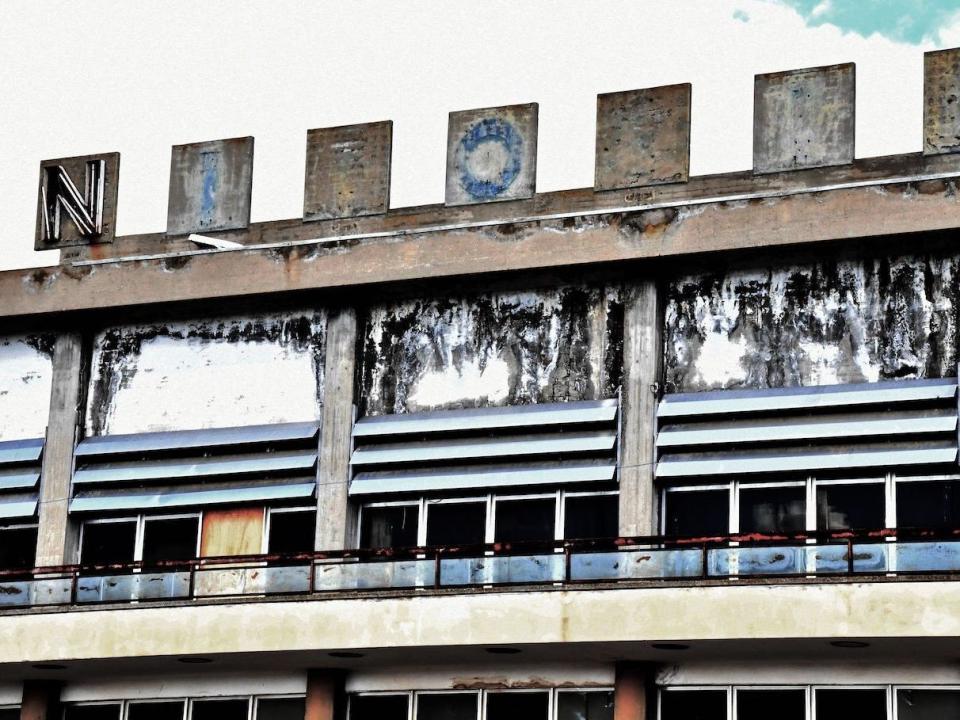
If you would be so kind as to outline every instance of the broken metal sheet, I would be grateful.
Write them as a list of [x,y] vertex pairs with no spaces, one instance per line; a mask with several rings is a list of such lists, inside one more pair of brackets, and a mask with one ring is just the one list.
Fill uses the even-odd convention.
[[374,472],[357,474],[350,485],[349,494],[355,496],[400,493],[427,492],[447,490],[496,488],[612,481],[616,476],[616,465],[611,463],[572,462],[516,467],[487,467],[458,470]]
[[[304,423],[284,423],[223,428],[114,435],[104,435],[85,438],[77,447],[75,453],[76,457],[87,457],[98,456],[229,447],[237,445],[256,445],[270,443],[315,439],[318,431],[318,424],[314,422]],[[0,445],[0,462],[3,456],[3,445]]]
[[70,501],[70,513],[76,513],[158,509],[184,507],[195,507],[220,504],[234,504],[294,499],[303,499],[313,497],[317,484],[312,481],[295,484],[280,484],[207,490],[198,489],[157,493],[128,492],[110,495],[92,494],[77,495]]

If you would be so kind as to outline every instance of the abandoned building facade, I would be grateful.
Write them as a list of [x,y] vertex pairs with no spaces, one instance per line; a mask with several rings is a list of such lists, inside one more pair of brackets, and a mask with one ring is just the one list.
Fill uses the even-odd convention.
[[755,77],[753,170],[699,178],[689,176],[690,85],[599,95],[594,188],[536,194],[536,104],[450,113],[445,204],[389,210],[391,123],[309,130],[303,218],[250,224],[253,138],[196,143],[173,148],[167,231],[152,235],[116,236],[118,153],[44,161],[40,170],[36,248],[61,250],[60,265],[0,274],[0,720],[761,720],[941,720],[960,717],[960,469],[958,455],[958,363],[960,359],[960,111],[960,50],[925,55],[923,152],[870,159],[854,158],[854,66],[838,65]]

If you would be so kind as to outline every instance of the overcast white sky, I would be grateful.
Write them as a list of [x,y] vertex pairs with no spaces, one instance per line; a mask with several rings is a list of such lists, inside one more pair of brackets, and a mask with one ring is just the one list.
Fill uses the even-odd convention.
[[752,86],[755,73],[852,61],[857,63],[857,157],[920,151],[923,51],[960,45],[960,0],[579,0],[406,1],[338,0],[247,2],[218,0],[110,1],[1,0],[0,19],[0,269],[55,263],[55,253],[32,253],[38,167],[41,159],[111,151],[121,152],[118,234],[162,231],[165,227],[170,145],[253,134],[256,139],[252,219],[258,221],[301,216],[306,129],[385,119],[394,120],[392,207],[443,202],[447,112],[454,110],[533,101],[540,103],[538,192],[593,185],[595,94],[682,82],[693,83],[692,174],[743,170],[751,165]]

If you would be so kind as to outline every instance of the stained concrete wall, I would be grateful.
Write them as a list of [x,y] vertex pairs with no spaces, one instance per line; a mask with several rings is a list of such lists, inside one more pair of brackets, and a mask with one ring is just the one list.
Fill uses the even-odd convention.
[[489,293],[468,297],[451,297],[405,301],[374,306],[367,310],[362,344],[360,409],[364,414],[376,415],[434,409],[509,405],[612,397],[620,385],[622,374],[623,308],[619,289],[607,287],[564,287],[540,291]]
[[669,285],[666,310],[665,337],[666,391],[670,392],[733,388],[761,388],[879,381],[884,379],[953,377],[957,373],[960,302],[960,255],[905,255],[751,268],[720,274],[706,274],[679,278]]
[[52,379],[52,365],[53,337],[46,335],[25,335],[0,338],[0,441],[44,437],[48,419]]
[[96,435],[318,420],[322,402],[325,335],[325,315],[319,311],[306,311],[112,327],[98,334],[95,339],[86,421],[87,435]]

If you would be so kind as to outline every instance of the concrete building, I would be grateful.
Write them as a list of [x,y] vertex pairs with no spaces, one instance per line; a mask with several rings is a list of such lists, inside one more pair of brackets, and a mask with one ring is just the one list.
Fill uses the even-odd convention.
[[689,177],[690,86],[603,94],[598,100],[595,188],[536,195],[536,104],[451,113],[445,205],[389,210],[390,122],[309,131],[303,219],[250,224],[252,137],[173,148],[167,233],[117,237],[114,230],[119,154],[44,161],[39,181],[37,248],[62,248],[59,267],[0,272],[0,718],[91,720],[641,720],[941,720],[960,717],[960,486],[957,373],[960,332],[960,113],[960,50],[927,54],[923,153],[868,159],[854,158],[854,67],[846,64],[756,77],[753,171]]

